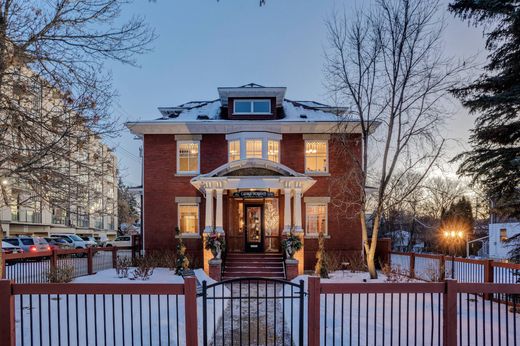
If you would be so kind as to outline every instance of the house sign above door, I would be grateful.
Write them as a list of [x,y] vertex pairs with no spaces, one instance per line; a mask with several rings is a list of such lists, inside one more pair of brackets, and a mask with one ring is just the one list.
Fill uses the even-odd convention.
[[236,198],[252,199],[261,198],[273,198],[274,196],[274,192],[262,191],[239,191],[233,193],[233,197]]

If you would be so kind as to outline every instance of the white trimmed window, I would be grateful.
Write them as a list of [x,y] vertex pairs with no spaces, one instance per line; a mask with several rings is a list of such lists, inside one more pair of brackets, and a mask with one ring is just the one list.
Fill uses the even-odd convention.
[[198,174],[200,165],[200,152],[199,148],[201,143],[197,141],[177,141],[177,174]]
[[254,158],[262,158],[262,140],[260,139],[250,139],[246,140],[246,157],[247,159]]
[[327,203],[306,203],[306,234],[310,236],[317,236],[321,233],[327,234]]
[[228,144],[229,148],[228,153],[229,162],[233,161],[240,160],[240,140],[231,140],[233,141],[229,141]]
[[305,143],[305,173],[328,173],[328,140],[306,140]]
[[279,152],[279,141],[269,140],[268,143],[268,160],[276,162],[278,162],[280,161]]
[[199,204],[184,204],[178,203],[178,225],[181,234],[191,234],[195,235],[199,233]]
[[249,114],[253,115],[258,114],[262,115],[271,114],[271,101],[268,99],[255,99],[251,100],[234,100],[233,105],[234,103],[233,114]]

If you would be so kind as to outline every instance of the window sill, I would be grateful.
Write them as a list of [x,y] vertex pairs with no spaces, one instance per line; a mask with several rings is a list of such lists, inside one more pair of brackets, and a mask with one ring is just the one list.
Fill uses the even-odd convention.
[[[317,239],[320,237],[317,235],[306,235],[305,234],[304,239]],[[329,239],[331,238],[330,235],[326,234],[324,235],[324,239]]]
[[187,172],[185,173],[181,172],[177,172],[175,175],[175,176],[180,177],[190,177],[190,176],[192,177],[200,175],[200,172]]
[[199,239],[201,238],[200,234],[195,234],[185,233],[187,234],[183,234],[177,235],[174,237],[177,239],[181,238],[184,239]]
[[306,175],[311,176],[329,176],[332,175],[328,172],[322,172],[324,173],[316,172],[305,172]]

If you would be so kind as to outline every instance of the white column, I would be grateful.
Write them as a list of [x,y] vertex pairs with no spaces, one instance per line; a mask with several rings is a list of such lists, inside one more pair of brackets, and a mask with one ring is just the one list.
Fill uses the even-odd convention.
[[216,213],[215,224],[216,232],[224,233],[223,224],[223,189],[216,189]]
[[212,232],[213,224],[213,189],[206,189],[206,197],[205,218],[205,227],[204,232],[206,233],[210,233]]
[[302,223],[301,202],[302,193],[300,188],[298,188],[294,190],[294,224],[295,232],[303,232]]
[[291,229],[292,225],[291,220],[291,189],[287,188],[284,191],[285,197],[284,202],[285,200],[284,207],[284,228],[283,233],[289,233]]

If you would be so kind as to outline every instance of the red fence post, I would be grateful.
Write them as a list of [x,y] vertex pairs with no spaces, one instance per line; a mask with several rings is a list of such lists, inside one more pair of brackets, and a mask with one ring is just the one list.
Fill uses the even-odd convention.
[[186,346],[198,346],[198,323],[197,316],[196,277],[187,277],[184,279],[185,313],[185,320]]
[[116,268],[117,266],[117,247],[112,247],[112,256],[113,268]]
[[[493,260],[484,260],[484,283],[493,283],[494,281],[494,271]],[[493,296],[488,293],[487,293],[483,295],[483,299],[488,300]]]
[[93,269],[93,254],[94,256],[93,250],[90,246],[88,249],[87,247],[87,263],[88,275],[90,275],[94,274]]
[[321,292],[320,285],[320,277],[308,277],[308,346],[319,346],[320,342],[320,296]]
[[0,263],[1,275],[0,279],[5,279],[6,277],[6,260],[5,258],[6,254],[2,254],[2,255]]
[[2,316],[2,321],[0,324],[0,346],[15,346],[16,342],[15,337],[15,302],[11,287],[12,282],[9,280],[0,280],[0,316]]
[[448,346],[457,346],[457,281],[449,279],[445,281],[445,290],[443,300],[443,341],[444,339],[443,345]]
[[410,253],[410,265],[409,263],[410,278],[415,278],[415,253]]

